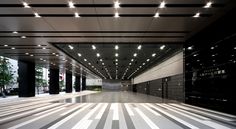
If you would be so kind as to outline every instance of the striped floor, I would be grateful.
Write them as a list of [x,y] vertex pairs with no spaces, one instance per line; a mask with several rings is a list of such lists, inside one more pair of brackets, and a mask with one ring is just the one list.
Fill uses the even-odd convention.
[[[57,96],[19,99],[14,101],[10,101],[2,103],[0,102],[0,129],[190,129],[229,129],[236,128],[236,116],[231,115],[218,112],[201,108],[180,103],[56,103],[53,101],[68,98],[75,95],[60,95],[62,96]],[[84,93],[79,95],[85,95]]]

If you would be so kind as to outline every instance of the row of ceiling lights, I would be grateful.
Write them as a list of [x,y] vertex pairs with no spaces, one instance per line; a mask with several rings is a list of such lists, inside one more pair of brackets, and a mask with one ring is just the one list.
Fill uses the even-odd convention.
[[[212,6],[213,2],[211,1],[209,1],[209,3],[208,1],[204,7],[205,8],[210,8]],[[120,4],[117,0],[115,3],[114,1],[114,8],[116,9],[120,8]],[[69,1],[68,4],[69,8],[75,8],[74,3],[75,2]],[[165,8],[166,6],[166,2],[164,1],[162,1],[159,6],[159,8]],[[26,8],[30,8],[29,4],[25,2],[23,2],[23,6]],[[118,11],[116,11],[114,15],[115,19],[116,18],[120,17]],[[40,18],[41,17],[36,11],[34,14],[36,18]],[[158,18],[156,17],[160,17],[159,11],[158,13],[157,11],[153,17]],[[198,18],[196,17],[200,17],[200,13],[198,11],[193,17]],[[76,18],[79,18],[80,16],[78,12],[75,12],[74,14]]]

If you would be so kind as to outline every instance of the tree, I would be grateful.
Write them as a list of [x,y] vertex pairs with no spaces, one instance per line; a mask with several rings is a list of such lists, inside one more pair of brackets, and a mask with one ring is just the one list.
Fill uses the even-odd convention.
[[0,57],[0,91],[3,97],[5,97],[5,93],[6,91],[5,86],[10,84],[14,83],[14,71],[12,71],[13,69],[13,65],[10,64],[9,59],[8,59],[4,57]]
[[35,69],[36,73],[35,71],[35,77],[36,81],[35,79],[37,91],[38,95],[39,93],[39,89],[40,87],[44,87],[45,81],[45,79],[43,79],[43,68],[39,66],[36,65]]

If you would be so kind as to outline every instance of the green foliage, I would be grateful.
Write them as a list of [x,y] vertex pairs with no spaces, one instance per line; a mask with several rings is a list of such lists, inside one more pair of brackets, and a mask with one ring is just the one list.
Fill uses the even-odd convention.
[[36,81],[35,79],[36,83],[36,87],[46,87],[47,86],[47,82],[44,78],[43,80],[43,68],[39,66],[36,66],[35,69],[35,77]]
[[0,86],[1,88],[5,86],[6,85],[13,84],[15,82],[14,77],[13,65],[11,65],[8,59],[4,57],[0,57]]

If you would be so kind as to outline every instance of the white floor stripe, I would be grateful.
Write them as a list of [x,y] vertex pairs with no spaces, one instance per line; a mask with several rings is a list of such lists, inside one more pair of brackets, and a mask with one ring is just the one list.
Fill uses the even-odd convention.
[[199,128],[183,120],[179,118],[174,116],[175,115],[172,115],[167,112],[166,112],[159,108],[151,104],[147,103],[147,105],[155,109],[169,117],[170,117],[175,120],[179,122],[192,129],[199,129]]
[[77,111],[68,116],[55,124],[48,128],[49,129],[56,129],[57,128],[72,118],[78,114],[86,109],[92,105],[90,102],[88,105],[87,103],[84,107]]
[[124,104],[124,105],[127,111],[130,116],[134,116],[134,115],[133,111],[132,111],[127,103]]
[[102,116],[105,110],[108,105],[109,104],[105,103],[99,112],[96,116],[95,119],[101,119]]
[[0,122],[8,120],[15,118],[16,118],[29,114],[40,111],[41,110],[43,110],[49,107],[46,106],[44,107],[38,108],[33,110],[22,113],[11,116],[0,119]]
[[[68,104],[63,104],[63,105],[49,109],[41,112],[33,115],[34,116],[38,116],[52,111],[58,108],[64,107],[70,105]],[[52,106],[51,105],[51,107],[52,107]]]
[[115,120],[119,120],[119,116],[118,107],[118,103],[112,103],[110,109],[111,110],[113,110],[113,118],[111,119]]
[[221,115],[228,116],[229,117],[236,118],[236,116],[234,115],[229,114],[220,112],[207,109],[195,106],[182,103],[181,104],[181,105],[185,105],[191,107],[202,110],[214,113]]
[[79,108],[83,107],[85,104],[86,103],[81,103],[83,104],[80,104],[73,108],[59,115],[63,116],[68,114],[78,109]]
[[148,125],[153,129],[158,129],[160,128],[156,126],[141,110],[137,109],[139,108],[134,108],[136,111]]
[[149,108],[149,107],[142,103],[143,104],[139,104],[141,105],[149,111],[157,116],[162,116],[160,114]]
[[72,127],[72,129],[87,129],[92,122],[92,120],[88,120],[95,112],[95,111],[99,110],[98,109],[102,104],[103,103],[99,103],[99,104],[85,115],[77,124]]
[[16,129],[23,126],[33,122],[40,119],[55,113],[60,111],[66,108],[64,107],[62,108],[60,108],[49,113],[41,116],[39,116],[35,118],[24,122],[9,128],[7,129]]
[[[167,105],[168,106],[175,110],[188,114],[192,115],[193,116],[197,117],[204,120],[211,120],[211,119],[197,114],[191,112],[178,108],[175,107],[171,105]],[[165,105],[167,104],[163,104]]]
[[175,104],[171,104],[169,105],[173,105],[178,107],[189,111],[193,111],[197,112],[201,114],[205,114],[205,115],[217,118],[222,120],[229,121],[233,121],[235,120],[223,117],[213,114],[198,110],[191,108],[186,107],[181,105]]
[[168,108],[167,109],[173,112],[175,112],[181,115],[189,118],[198,122],[206,125],[216,129],[231,129],[229,128],[224,126],[217,123],[211,121],[201,120],[192,116],[186,114],[178,111],[175,109],[173,109],[169,106],[165,104],[157,104],[160,106],[164,108]]

